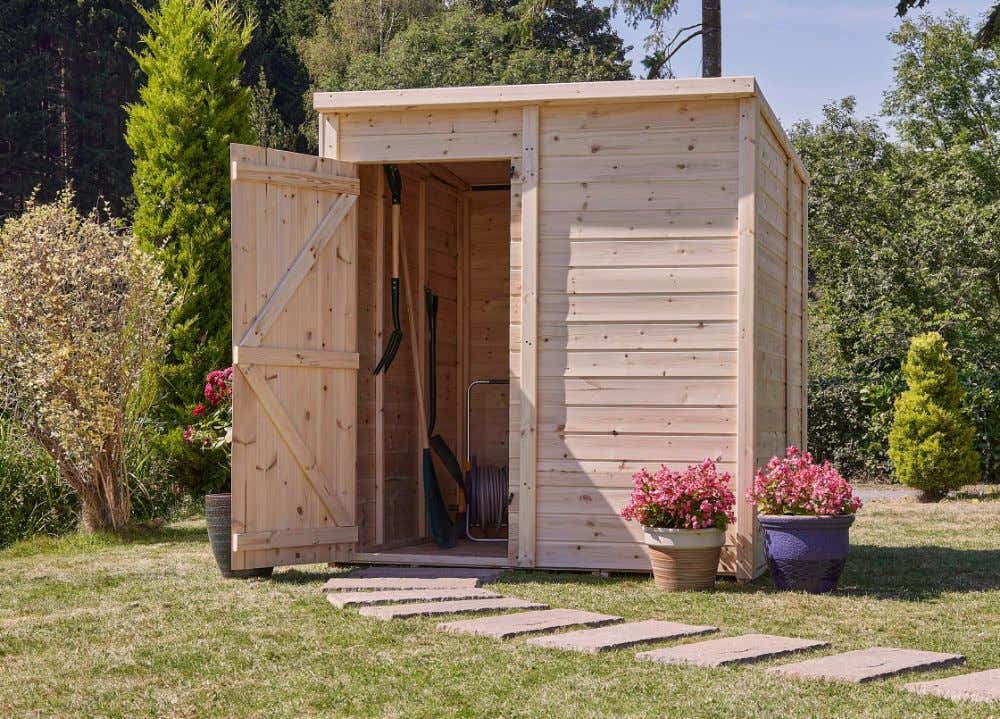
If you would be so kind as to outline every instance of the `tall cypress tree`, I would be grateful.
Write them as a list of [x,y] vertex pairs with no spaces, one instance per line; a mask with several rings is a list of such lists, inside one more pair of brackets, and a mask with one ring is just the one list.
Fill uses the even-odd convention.
[[143,49],[134,55],[146,80],[139,92],[140,101],[128,106],[126,141],[136,157],[132,181],[137,203],[133,230],[140,242],[158,252],[169,278],[180,289],[182,300],[173,315],[170,354],[163,372],[164,420],[178,424],[190,404],[198,400],[205,372],[230,362],[231,342],[230,254],[229,143],[251,141],[252,135],[248,121],[249,91],[239,83],[243,65],[241,54],[250,42],[252,26],[240,22],[232,8],[222,0],[162,0],[154,11],[142,12],[150,31],[142,37]]

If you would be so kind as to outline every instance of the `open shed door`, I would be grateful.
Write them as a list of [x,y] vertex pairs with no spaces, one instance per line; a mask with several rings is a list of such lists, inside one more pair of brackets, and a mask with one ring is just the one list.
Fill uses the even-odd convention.
[[234,569],[333,561],[356,541],[356,432],[358,351],[357,342],[357,199],[360,189],[356,164],[244,145],[231,145],[234,403],[232,459],[232,564]]

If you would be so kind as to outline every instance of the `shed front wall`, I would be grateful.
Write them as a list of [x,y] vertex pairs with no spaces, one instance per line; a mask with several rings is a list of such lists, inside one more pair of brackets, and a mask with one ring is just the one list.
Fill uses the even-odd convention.
[[[418,109],[324,114],[321,123],[321,148],[326,156],[361,162],[511,158],[510,407],[511,534],[511,562],[553,568],[650,570],[640,527],[619,517],[630,493],[631,474],[643,466],[681,468],[712,456],[725,471],[737,474],[740,252],[740,172],[748,169],[741,141],[741,106],[747,99],[675,100],[593,104]],[[800,388],[804,371],[793,377],[797,360],[782,342],[781,443],[804,421]],[[760,456],[779,444],[777,432],[764,429],[778,409],[760,407],[750,424]],[[802,299],[787,284],[803,273],[784,263],[781,306],[785,312]],[[736,574],[736,525],[729,531],[721,569]],[[520,512],[534,504],[534,537],[518,538]],[[748,378],[759,396],[773,394],[751,362]],[[805,196],[799,178],[786,189],[786,207]],[[801,334],[801,319],[782,317],[779,331]],[[537,202],[537,224],[522,225],[522,208]],[[525,316],[523,300],[537,291],[536,317]],[[535,397],[534,417],[522,415],[521,396]],[[753,527],[749,506],[738,496],[742,525]],[[524,464],[532,478],[519,471],[524,447],[538,456]],[[789,224],[785,239],[801,232],[801,214]],[[534,388],[522,388],[523,370],[534,371]],[[791,250],[803,258],[802,240]],[[760,367],[780,358],[761,357]],[[761,331],[761,344],[775,338]],[[749,98],[757,121],[757,100]]]

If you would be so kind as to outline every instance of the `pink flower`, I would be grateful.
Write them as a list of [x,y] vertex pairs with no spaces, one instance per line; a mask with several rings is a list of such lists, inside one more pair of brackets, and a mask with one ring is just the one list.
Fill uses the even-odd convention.
[[828,461],[818,466],[808,452],[801,452],[796,446],[789,446],[784,458],[772,457],[765,468],[756,473],[753,486],[748,492],[748,499],[756,504],[759,512],[766,514],[786,514],[832,516],[854,513],[863,506],[861,500],[854,496],[850,485]]
[[685,528],[696,529],[714,527],[723,528],[734,519],[735,498],[730,488],[731,476],[727,473],[719,474],[713,460],[707,459],[699,465],[692,465],[682,472],[673,471],[663,465],[653,476],[644,468],[633,475],[633,489],[629,504],[620,512],[624,518],[639,521],[643,526],[667,528]]
[[205,413],[207,408],[204,404],[199,404],[194,407],[192,411],[192,415],[197,417]]
[[189,425],[184,431],[182,436],[185,442],[190,443],[192,442],[194,431],[193,427]]

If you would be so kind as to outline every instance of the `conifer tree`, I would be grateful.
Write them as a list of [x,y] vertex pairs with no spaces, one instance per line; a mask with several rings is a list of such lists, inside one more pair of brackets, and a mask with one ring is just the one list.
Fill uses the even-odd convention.
[[155,10],[142,12],[150,31],[142,37],[143,48],[135,56],[145,80],[137,103],[129,105],[126,140],[136,156],[132,183],[137,202],[133,231],[140,244],[157,252],[172,283],[179,289],[181,300],[171,319],[170,353],[162,373],[164,420],[168,427],[180,423],[186,407],[198,398],[206,371],[230,363],[231,345],[229,143],[253,141],[248,119],[249,91],[240,85],[241,54],[251,40],[252,26],[240,22],[232,8],[222,0],[162,0]]
[[896,399],[894,421],[889,437],[889,454],[900,482],[908,486],[922,490],[925,499],[936,500],[944,496],[948,491],[976,481],[979,475],[979,458],[973,447],[975,431],[962,412],[963,391],[958,381],[957,373],[949,358],[945,341],[939,333],[931,332],[914,337],[902,369],[908,388]]

